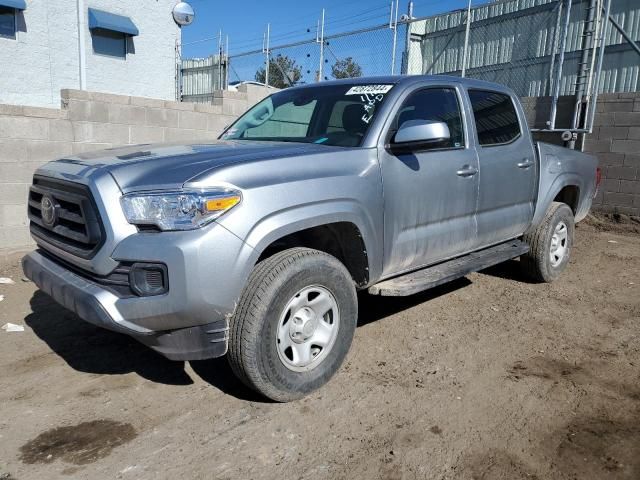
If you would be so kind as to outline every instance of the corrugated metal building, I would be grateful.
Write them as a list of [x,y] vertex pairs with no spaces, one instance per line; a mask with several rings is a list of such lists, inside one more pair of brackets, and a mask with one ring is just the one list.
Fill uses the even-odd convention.
[[182,101],[200,103],[213,103],[214,91],[226,88],[226,75],[227,61],[226,56],[222,55],[212,55],[206,58],[201,58],[185,59],[182,61],[181,80],[182,89],[181,96]]
[[[539,96],[550,95],[551,75],[557,57],[551,53],[557,51],[563,27],[567,3],[556,0],[500,0],[472,9],[467,70],[467,76],[508,84],[521,96]],[[410,44],[407,59],[407,73],[459,74],[462,68],[465,34],[466,10],[461,10],[414,22],[410,26]],[[613,26],[609,25],[599,92],[630,92],[639,90],[640,57]],[[575,94],[585,26],[590,2],[586,0],[573,0],[566,42],[564,66],[562,70],[560,95]],[[635,40],[640,40],[640,0],[612,0],[611,15]]]

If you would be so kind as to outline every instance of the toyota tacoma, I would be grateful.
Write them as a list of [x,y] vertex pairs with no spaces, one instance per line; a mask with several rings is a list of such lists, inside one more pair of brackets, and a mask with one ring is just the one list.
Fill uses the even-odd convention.
[[268,96],[236,120],[216,141],[186,144],[137,145],[66,157],[44,165],[35,172],[28,201],[29,228],[38,248],[23,259],[23,271],[40,289],[87,322],[131,336],[172,360],[199,360],[226,355],[234,372],[245,384],[273,400],[288,401],[302,397],[327,382],[340,367],[350,347],[358,319],[357,290],[385,296],[407,296],[518,256],[522,267],[535,281],[554,281],[566,267],[572,251],[575,224],[586,216],[599,184],[598,159],[580,152],[532,140],[519,98],[503,85],[447,76],[398,76],[349,79],[288,88]]

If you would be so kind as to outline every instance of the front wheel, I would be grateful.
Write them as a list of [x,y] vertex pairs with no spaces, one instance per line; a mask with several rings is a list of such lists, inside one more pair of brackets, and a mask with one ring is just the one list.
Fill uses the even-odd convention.
[[541,282],[553,282],[564,270],[568,264],[573,246],[574,232],[574,216],[570,206],[560,202],[553,202],[549,208],[542,222],[535,229],[524,236],[524,241],[530,245],[530,251],[520,259],[526,272],[533,280]]
[[293,248],[276,254],[261,262],[254,268],[231,321],[228,359],[233,370],[244,383],[269,398],[278,401],[290,401],[302,397],[326,383],[340,367],[348,351],[354,334],[357,318],[357,299],[354,283],[344,265],[334,257],[320,251],[304,248]]

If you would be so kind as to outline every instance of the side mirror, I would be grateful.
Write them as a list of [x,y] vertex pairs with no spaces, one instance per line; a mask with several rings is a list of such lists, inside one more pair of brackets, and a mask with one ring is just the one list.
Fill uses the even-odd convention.
[[447,124],[439,121],[421,120],[408,120],[402,124],[394,136],[391,146],[403,148],[422,147],[433,145],[450,139],[450,132]]

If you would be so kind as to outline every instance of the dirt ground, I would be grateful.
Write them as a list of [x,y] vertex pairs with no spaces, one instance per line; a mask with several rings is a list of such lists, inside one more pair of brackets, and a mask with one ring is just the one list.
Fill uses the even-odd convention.
[[224,359],[177,364],[164,359],[129,338],[87,325],[24,282],[16,259],[0,267],[0,276],[14,278],[14,285],[0,285],[0,325],[9,322],[25,325],[25,332],[0,332],[0,478],[5,479],[299,479],[640,479],[640,234],[605,228],[600,222],[579,225],[573,259],[567,272],[554,284],[531,284],[520,275],[516,260],[407,299],[378,298],[362,295],[359,322],[352,350],[340,372],[327,386],[304,400],[288,404],[267,403],[235,381]]

